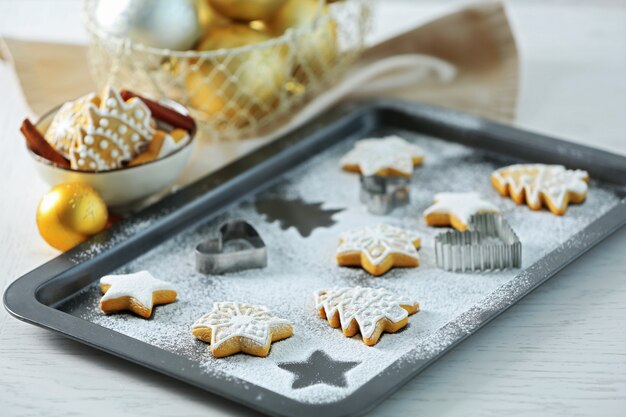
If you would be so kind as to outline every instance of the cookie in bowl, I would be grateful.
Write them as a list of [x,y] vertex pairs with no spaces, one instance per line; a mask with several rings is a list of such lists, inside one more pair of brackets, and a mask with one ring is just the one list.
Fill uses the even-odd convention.
[[98,191],[109,206],[116,207],[130,205],[159,191],[172,183],[181,172],[191,155],[196,126],[194,121],[182,105],[168,100],[154,101],[125,90],[118,90],[114,87],[106,86],[101,95],[89,94],[63,104],[45,115],[33,125],[27,118],[23,123],[21,130],[39,173],[51,185],[68,182],[80,182],[88,184]]

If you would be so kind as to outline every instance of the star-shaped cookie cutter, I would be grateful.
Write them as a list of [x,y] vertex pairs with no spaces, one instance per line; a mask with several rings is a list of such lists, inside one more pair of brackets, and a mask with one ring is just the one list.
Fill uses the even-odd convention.
[[230,220],[219,226],[217,238],[207,240],[198,244],[195,251],[196,257],[196,268],[199,272],[207,274],[223,274],[229,272],[265,267],[267,263],[267,249],[263,240],[255,228],[245,220]]
[[435,248],[436,262],[438,267],[445,270],[458,272],[490,270],[497,270],[521,267],[522,253],[522,245],[516,233],[500,215],[492,213],[482,213],[471,216],[468,231],[450,231],[439,234],[435,238]]
[[368,211],[373,214],[383,215],[392,211],[396,208],[406,205],[410,202],[409,189],[410,178],[399,176],[384,176],[374,175],[366,176],[360,175],[360,201],[366,205]]

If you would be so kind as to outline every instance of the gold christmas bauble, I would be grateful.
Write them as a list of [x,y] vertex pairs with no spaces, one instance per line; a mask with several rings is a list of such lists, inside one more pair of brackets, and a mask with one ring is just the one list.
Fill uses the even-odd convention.
[[103,230],[107,226],[108,212],[105,202],[95,190],[86,184],[76,183],[64,183],[54,187],[45,194],[39,204],[36,217],[37,224],[40,234],[48,244],[61,251],[65,251],[84,241],[90,236]]
[[[332,67],[337,57],[337,30],[335,20],[328,18],[328,10],[327,6],[320,7],[318,0],[287,0],[285,4],[281,7],[267,23],[272,33],[276,36],[281,35],[290,28],[308,28],[308,30],[298,35],[296,53],[300,56],[301,66],[307,67],[300,69],[305,78],[320,78],[326,70]],[[323,23],[316,27],[312,27],[317,17],[324,17]]]
[[219,13],[229,18],[236,20],[248,21],[268,19],[285,3],[285,0],[209,0],[210,5]]
[[[197,68],[189,68],[184,82],[189,94],[189,99],[192,106],[212,117],[222,116],[224,124],[232,124],[240,126],[272,106],[279,96],[288,71],[286,67],[286,59],[283,46],[279,45],[238,52],[209,58]],[[234,48],[261,43],[270,39],[270,35],[253,29],[244,24],[231,24],[210,28],[198,47],[199,50],[213,50]]]

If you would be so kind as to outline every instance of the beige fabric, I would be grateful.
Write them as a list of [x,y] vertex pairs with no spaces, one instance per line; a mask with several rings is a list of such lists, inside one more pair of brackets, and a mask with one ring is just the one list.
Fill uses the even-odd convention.
[[[518,81],[518,58],[515,43],[502,5],[497,3],[473,6],[448,15],[390,39],[367,50],[354,68],[361,69],[371,63],[400,54],[424,54],[447,61],[456,68],[456,76],[450,82],[443,82],[434,77],[392,91],[376,92],[378,96],[382,95],[422,101],[461,110],[502,121],[512,121],[515,115]],[[5,44],[0,46],[0,58],[12,63],[18,75],[26,100],[34,115],[39,115],[62,102],[94,90],[95,86],[89,75],[85,46],[24,41],[5,38]],[[309,113],[320,113],[331,103],[308,109]]]

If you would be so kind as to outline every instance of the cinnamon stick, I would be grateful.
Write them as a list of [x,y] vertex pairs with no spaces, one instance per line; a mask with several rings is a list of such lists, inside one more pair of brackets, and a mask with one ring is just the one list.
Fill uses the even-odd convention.
[[171,125],[175,127],[190,131],[194,130],[196,126],[195,121],[189,116],[184,115],[153,100],[141,96],[128,90],[123,89],[120,92],[121,97],[126,101],[131,98],[136,97],[143,101],[152,113],[153,117]]
[[70,164],[68,160],[64,158],[61,154],[48,143],[42,135],[30,121],[29,119],[25,119],[22,124],[20,130],[25,138],[29,149],[38,155],[64,168],[69,168]]

